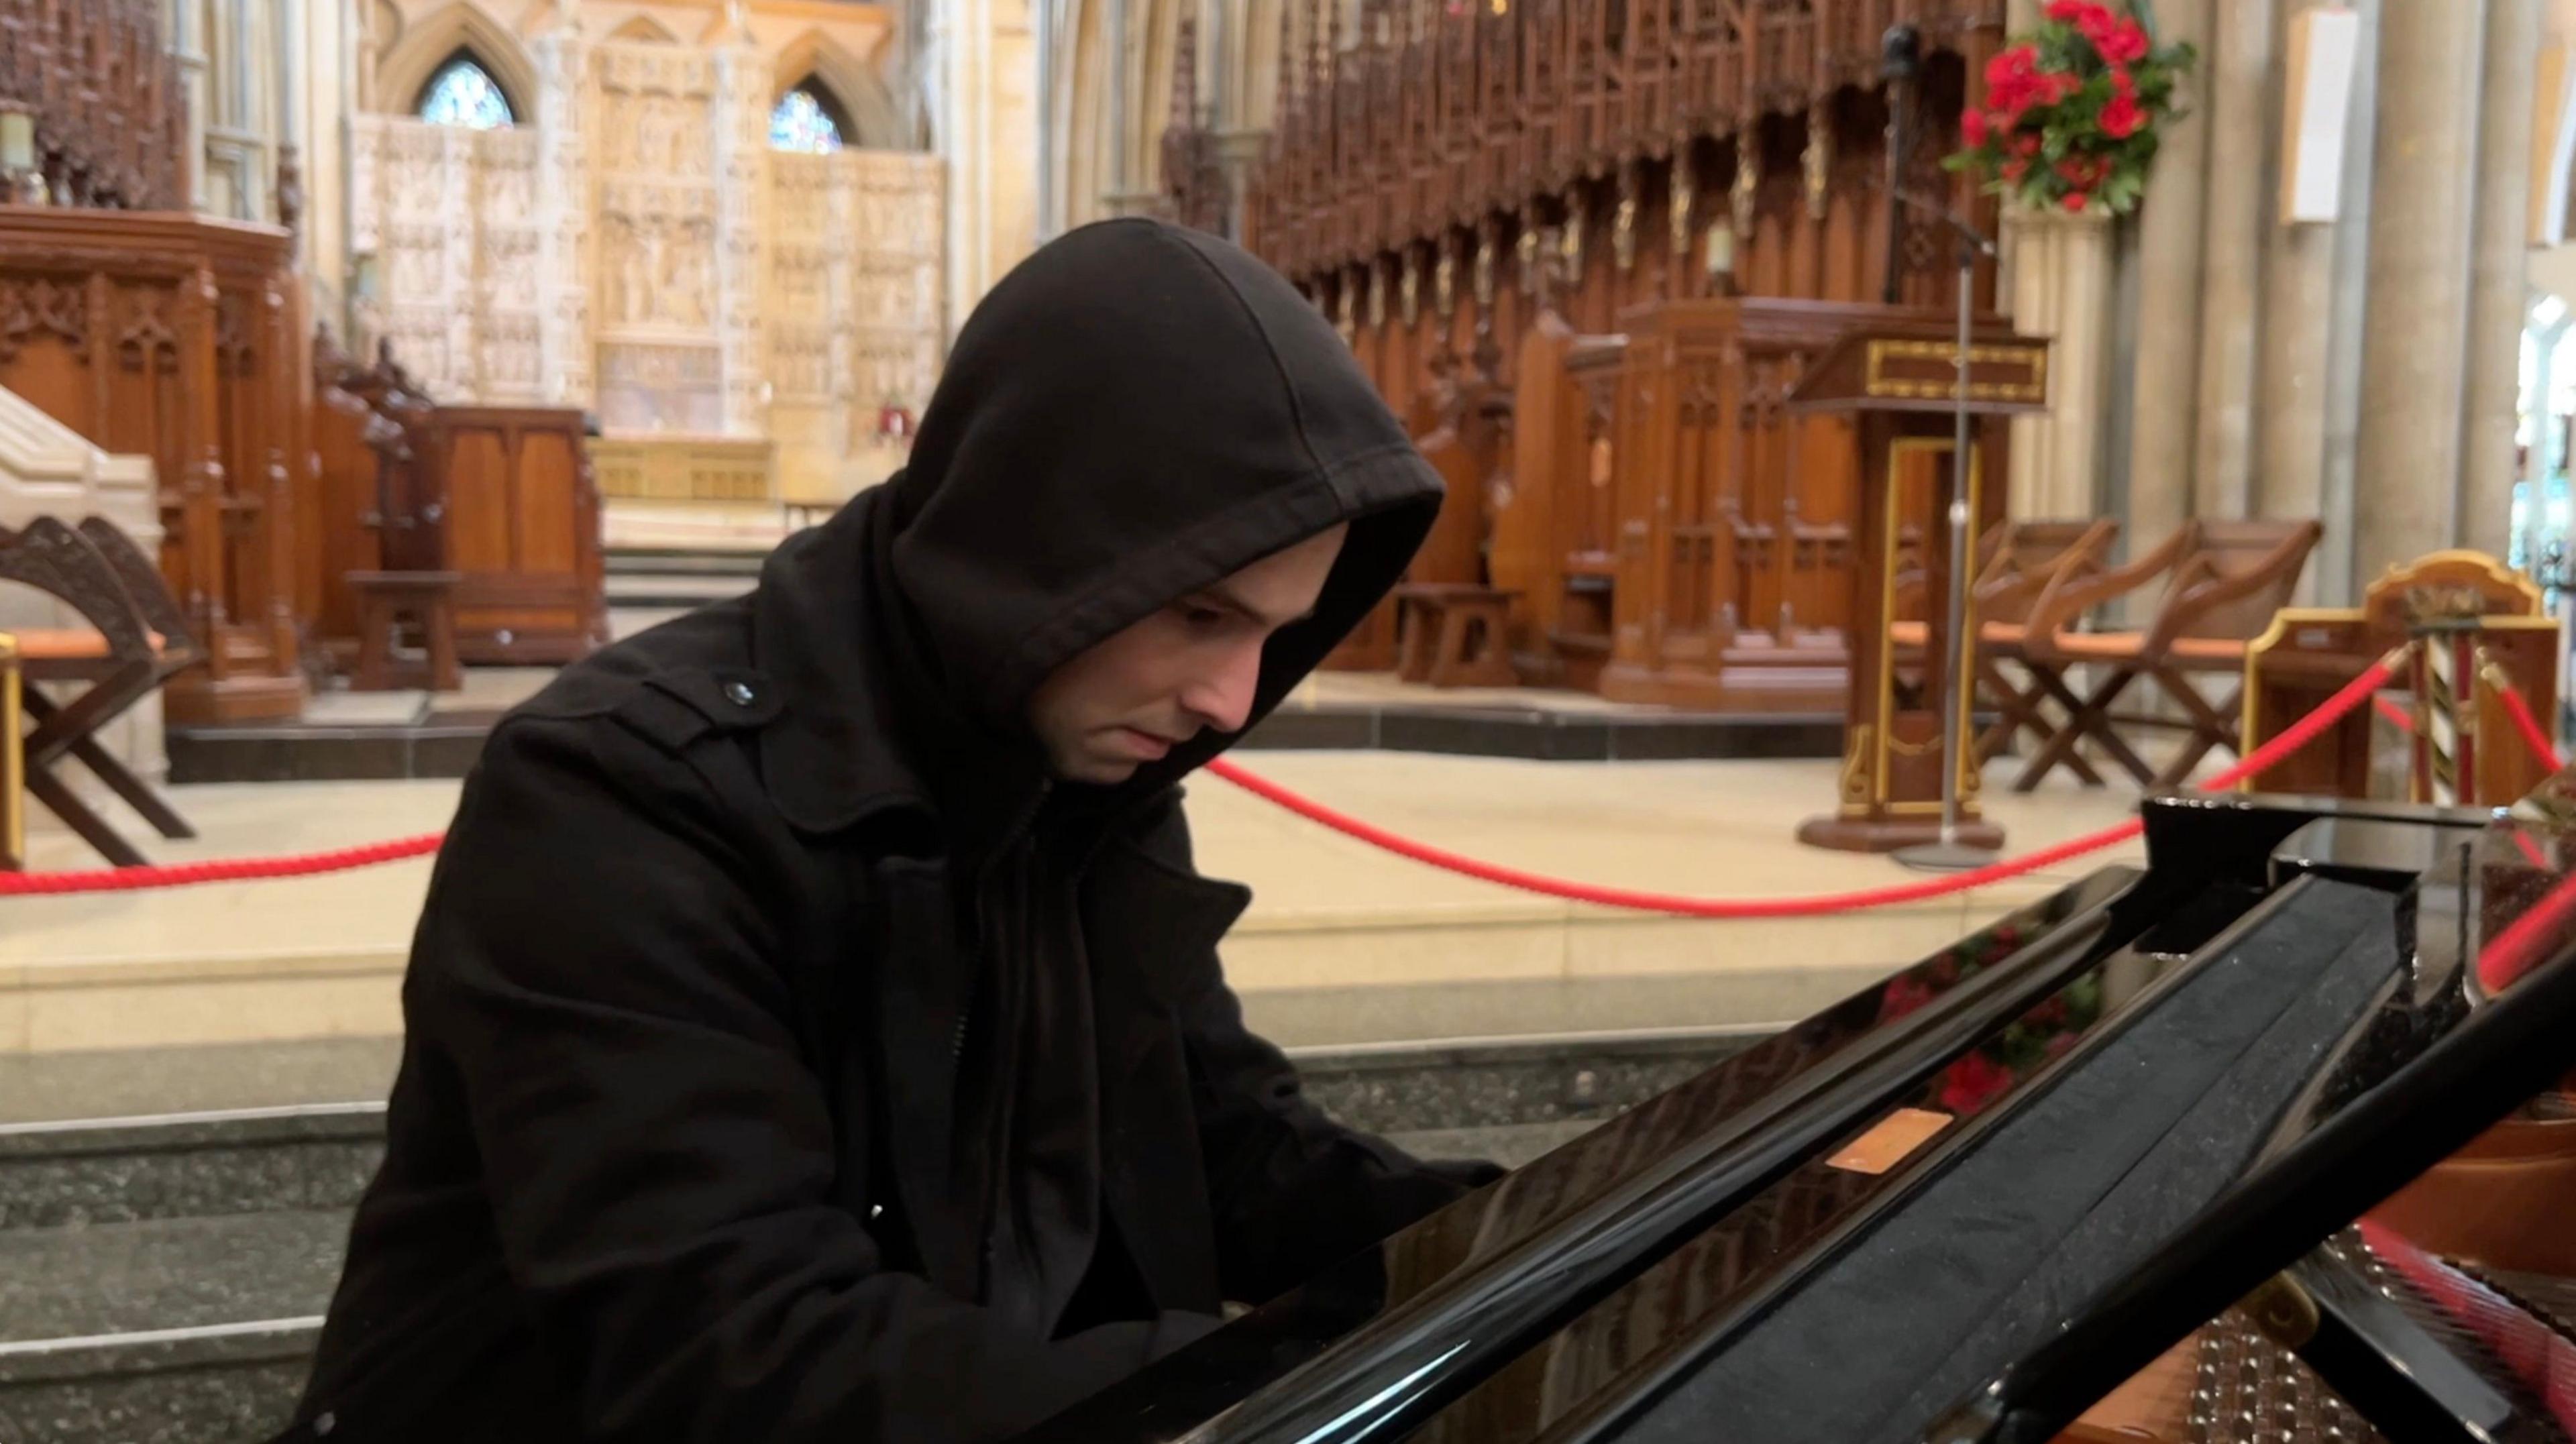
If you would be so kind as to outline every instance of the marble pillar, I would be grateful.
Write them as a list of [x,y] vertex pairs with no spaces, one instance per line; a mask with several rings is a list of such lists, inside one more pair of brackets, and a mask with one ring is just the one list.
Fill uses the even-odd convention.
[[2508,554],[2512,489],[2518,477],[2516,436],[2518,418],[2520,340],[2528,301],[2527,266],[2534,104],[2543,29],[2542,0],[2489,0],[2482,69],[2476,103],[2478,132],[2473,236],[2471,242],[2462,449],[2463,475],[2456,532],[2461,544],[2501,557]]
[[[2139,304],[2132,344],[2134,379],[2124,549],[2133,554],[2154,545],[2191,515],[2197,447],[2205,191],[2212,162],[2202,76],[2186,81],[2184,117],[2168,125],[2139,216],[2138,280]],[[2163,40],[2186,40],[2208,49],[2217,0],[2165,0],[2156,7]]]
[[2381,11],[2361,405],[2355,472],[2352,577],[2364,586],[2386,567],[2456,541],[2462,464],[2464,376],[2469,361],[2470,241],[2473,234],[2480,108],[2475,102],[2490,0],[2446,0],[2439,4],[2389,3]]
[[2192,505],[2195,516],[2244,517],[2256,511],[2254,458],[2258,432],[2260,325],[2263,312],[2265,240],[2277,181],[2274,137],[2279,99],[2272,73],[2279,31],[2276,0],[2218,0],[2210,45],[2204,50],[2200,93],[2209,118],[2202,246],[2199,390]]
[[2021,519],[2090,517],[2100,514],[2103,490],[2102,457],[2108,403],[2107,380],[2113,313],[2113,223],[2105,216],[2031,211],[2015,206],[2005,219],[2010,251],[2010,313],[2017,330],[2051,339],[2049,412],[2013,421],[2007,515]]

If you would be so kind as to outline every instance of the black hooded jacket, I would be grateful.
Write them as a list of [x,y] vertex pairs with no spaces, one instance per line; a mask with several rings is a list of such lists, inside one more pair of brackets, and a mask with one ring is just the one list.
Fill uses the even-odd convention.
[[1394,583],[1435,516],[1441,488],[1321,317],[1279,276],[1223,241],[1146,221],[1093,225],[1051,243],[994,289],[961,334],[906,470],[772,555],[753,594],[645,633],[573,668],[493,730],[436,869],[405,982],[406,1050],[390,1103],[388,1156],[363,1201],[293,1439],[388,1441],[958,1441],[1006,1438],[1204,1330],[1226,1301],[1260,1301],[1460,1194],[1469,1174],[1422,1165],[1313,1111],[1280,1053],[1245,1030],[1214,951],[1249,894],[1195,874],[1175,782],[1234,739],[1205,734],[1118,788],[1049,787],[1020,712],[1053,668],[1178,598],[1343,521],[1351,531],[1314,613],[1268,641],[1253,717],[1265,714]]

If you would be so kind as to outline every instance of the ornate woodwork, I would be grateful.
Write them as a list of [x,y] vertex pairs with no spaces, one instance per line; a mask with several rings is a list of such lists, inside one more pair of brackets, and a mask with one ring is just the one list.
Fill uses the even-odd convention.
[[151,0],[0,0],[0,109],[32,112],[36,171],[43,178],[43,199],[58,205],[156,211],[182,211],[187,205],[189,133],[185,85],[178,60],[162,33],[163,6]]
[[[1319,37],[1302,57],[1283,51],[1277,127],[1240,207],[1247,241],[1335,318],[1399,415],[1482,342],[1492,385],[1512,397],[1514,439],[1495,450],[1497,475],[1468,490],[1483,573],[1414,580],[1488,583],[1520,594],[1512,631],[1523,677],[1645,699],[1727,708],[1831,710],[1840,699],[1850,610],[1855,428],[1849,417],[1788,418],[1782,401],[1804,368],[1847,328],[1881,319],[1890,257],[1903,313],[1952,306],[1957,281],[1940,238],[1890,212],[1886,144],[1890,99],[1877,80],[1884,31],[1900,21],[1922,31],[1926,61],[1910,102],[1922,141],[1901,186],[1993,228],[1994,205],[1938,166],[1974,74],[2002,41],[2003,0],[1522,0],[1514,5],[1368,0],[1355,44],[1344,45],[1340,6],[1294,0],[1282,10],[1288,34]],[[1420,266],[1430,269],[1430,308],[1360,304]],[[1167,174],[1180,214],[1204,216],[1193,177]],[[1375,626],[1334,662],[1378,665]],[[1995,300],[1990,266],[1973,279],[1981,309]]]
[[154,460],[163,535],[160,565],[193,633],[208,645],[207,667],[174,680],[164,695],[173,722],[235,721],[295,716],[302,710],[294,500],[310,488],[309,357],[288,232],[197,217],[52,207],[0,207],[0,386],[7,386],[107,451],[148,455]]

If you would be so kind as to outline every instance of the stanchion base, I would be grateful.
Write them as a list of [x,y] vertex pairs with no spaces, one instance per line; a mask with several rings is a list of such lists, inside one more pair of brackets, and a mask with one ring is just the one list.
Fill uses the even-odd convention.
[[1899,865],[1918,871],[1948,873],[1965,872],[1990,865],[1997,860],[1995,848],[1980,848],[1960,842],[1937,842],[1899,849],[1890,855]]
[[[1799,828],[1796,836],[1802,844],[1840,851],[1883,853],[1938,844],[1942,840],[1939,818],[1873,819],[1823,815],[1807,819]],[[2004,832],[2000,825],[1981,819],[1962,819],[1955,831],[1956,843],[1991,854],[2003,846]],[[1995,859],[1991,855],[1980,857],[1973,865],[1983,865]]]

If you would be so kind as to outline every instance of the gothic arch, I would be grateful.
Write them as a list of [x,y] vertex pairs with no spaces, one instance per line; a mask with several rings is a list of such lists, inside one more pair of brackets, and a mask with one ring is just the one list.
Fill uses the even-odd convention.
[[373,94],[374,109],[408,115],[431,77],[461,50],[467,52],[494,80],[523,124],[532,123],[538,112],[539,82],[535,67],[517,37],[472,0],[460,0],[408,27],[377,65]]
[[826,92],[850,122],[852,132],[844,136],[844,143],[855,148],[886,150],[921,150],[921,141],[877,69],[819,30],[809,30],[779,51],[773,64],[772,103],[807,82]]
[[638,14],[631,17],[615,29],[608,38],[619,41],[660,44],[678,44],[680,38],[666,26],[650,15]]

